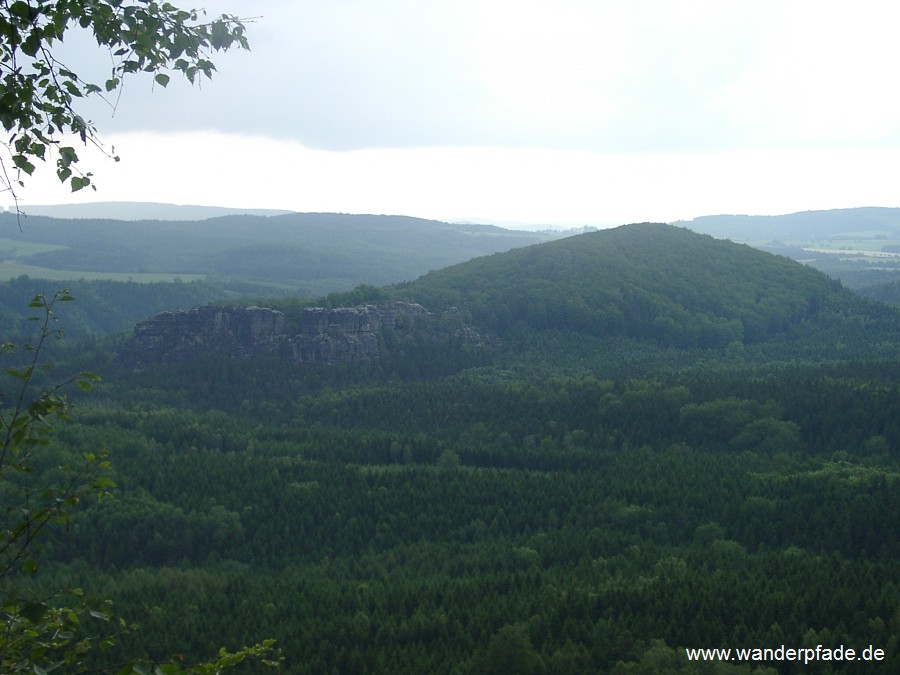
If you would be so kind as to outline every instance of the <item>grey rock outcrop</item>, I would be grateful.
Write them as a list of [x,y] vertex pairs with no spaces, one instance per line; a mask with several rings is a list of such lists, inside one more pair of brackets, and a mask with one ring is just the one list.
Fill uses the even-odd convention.
[[381,339],[385,331],[398,332],[404,337],[411,337],[414,330],[425,327],[431,314],[419,304],[400,302],[373,305],[330,309],[314,308],[304,310],[300,318],[300,332],[288,341],[287,359],[296,363],[340,363],[377,358],[381,352]]
[[330,309],[312,308],[304,309],[292,329],[282,311],[258,307],[203,307],[159,314],[155,317],[137,324],[132,338],[120,347],[119,356],[127,364],[136,368],[158,363],[177,363],[206,353],[222,353],[234,358],[247,358],[262,354],[272,354],[294,364],[322,363],[329,364],[369,360],[380,357],[390,344],[406,342],[425,336],[435,341],[453,340],[478,345],[481,338],[475,330],[464,325],[454,316],[441,322],[421,305],[398,301],[371,305]]
[[135,327],[132,340],[120,350],[120,355],[132,365],[179,362],[198,354],[216,351],[222,351],[233,357],[243,358],[275,350],[285,335],[285,318],[282,312],[258,307],[200,307],[194,309],[160,313],[152,319],[139,322]]

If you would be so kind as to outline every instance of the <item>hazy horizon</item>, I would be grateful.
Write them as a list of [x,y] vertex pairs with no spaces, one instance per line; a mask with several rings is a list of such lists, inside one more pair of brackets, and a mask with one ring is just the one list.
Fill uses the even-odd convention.
[[[863,0],[850,10],[805,0],[789,3],[766,0],[750,4],[645,0],[626,3],[463,1],[439,5],[400,0],[336,3],[259,1],[211,0],[207,12],[257,16],[246,25],[252,52],[215,55],[216,76],[198,88],[174,78],[165,90],[140,75],[129,79],[114,113],[101,101],[87,101],[81,112],[98,126],[102,143],[122,158],[118,164],[91,147],[78,150],[98,189],[71,194],[57,184],[52,166],[42,166],[20,193],[21,206],[98,201],[145,201],[301,211],[401,214],[450,222],[473,221],[532,227],[604,226],[641,221],[670,222],[719,213],[778,214],[876,204],[900,206],[893,177],[900,160],[900,95],[893,86],[894,34],[900,7]],[[73,32],[60,47],[60,56],[87,81],[102,81],[109,59],[92,40]]]

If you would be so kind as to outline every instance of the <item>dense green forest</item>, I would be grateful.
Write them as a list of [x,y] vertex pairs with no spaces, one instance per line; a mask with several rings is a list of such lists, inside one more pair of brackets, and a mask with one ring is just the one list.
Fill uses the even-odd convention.
[[878,300],[900,304],[900,297],[895,290],[900,274],[900,208],[862,207],[858,208],[811,211],[772,216],[728,215],[705,216],[675,223],[697,232],[748,243],[765,250],[797,260],[840,280],[846,286]]
[[39,276],[40,269],[71,272],[74,278],[105,273],[199,275],[223,290],[241,293],[318,296],[332,291],[352,289],[360,284],[387,284],[414,279],[426,272],[486,254],[545,241],[562,234],[515,231],[488,225],[455,224],[409,217],[323,213],[293,213],[277,215],[225,215],[197,221],[115,220],[81,218],[61,219],[33,215],[20,220],[13,213],[0,213],[0,273],[7,264],[29,265],[28,275]]
[[[201,281],[145,283],[76,279],[62,283],[79,300],[57,308],[56,314],[68,338],[78,341],[129,332],[136,322],[150,317],[159,312],[192,307],[222,300],[229,296],[219,288]],[[6,341],[22,342],[33,331],[27,314],[23,312],[23,304],[39,293],[52,294],[60,283],[20,276],[0,284],[0,323]]]
[[[900,669],[900,312],[856,295],[825,275],[784,258],[668,226],[643,224],[588,234],[485,257],[388,288],[363,287],[318,300],[324,307],[405,298],[439,311],[453,307],[486,338],[482,346],[437,344],[426,339],[398,346],[378,360],[339,366],[293,366],[276,358],[228,359],[213,352],[189,362],[130,371],[117,361],[113,343],[53,344],[57,368],[39,376],[46,383],[86,367],[104,376],[92,394],[72,394],[76,407],[69,421],[58,426],[31,478],[38,484],[54,479],[59,466],[85,450],[107,448],[117,486],[114,499],[87,503],[49,545],[33,592],[71,585],[112,598],[116,615],[140,625],[96,658],[99,669],[131,657],[200,659],[218,650],[276,638],[288,673],[756,673],[890,673]],[[783,647],[878,648],[885,656],[879,661],[688,661],[685,648]],[[292,316],[309,302],[282,298],[268,303]]]

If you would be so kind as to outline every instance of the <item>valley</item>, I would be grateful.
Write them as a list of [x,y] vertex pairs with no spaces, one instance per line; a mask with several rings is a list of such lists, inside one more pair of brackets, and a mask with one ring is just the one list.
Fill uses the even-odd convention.
[[[86,451],[107,450],[114,496],[88,501],[56,532],[33,588],[73,586],[112,598],[114,614],[138,626],[92,658],[101,669],[134,655],[158,662],[178,654],[189,663],[273,637],[288,673],[696,673],[753,674],[890,672],[900,666],[900,523],[900,310],[852,292],[834,278],[782,256],[670,225],[643,223],[567,237],[496,252],[381,285],[365,283],[315,296],[231,296],[191,302],[196,284],[180,284],[186,295],[134,319],[129,330],[87,331],[51,344],[55,370],[39,374],[39,385],[85,370],[103,375],[90,394],[72,390],[73,409],[30,474],[36,485],[56,481],[59,466]],[[792,661],[689,662],[685,649],[776,647],[882,648],[881,662],[817,662],[814,672]],[[290,361],[280,355],[300,335],[373,345],[361,358]],[[414,319],[376,319],[372,308],[419,306]],[[63,325],[81,301],[59,310]],[[97,322],[92,310],[80,316],[85,327]],[[97,285],[94,303],[115,286]],[[271,672],[258,663],[245,672]]]

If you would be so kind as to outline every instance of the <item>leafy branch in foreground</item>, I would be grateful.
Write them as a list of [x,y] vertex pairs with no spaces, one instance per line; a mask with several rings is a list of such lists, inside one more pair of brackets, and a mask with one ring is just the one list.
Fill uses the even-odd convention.
[[[11,381],[11,389],[0,392],[0,597],[0,673],[94,672],[88,661],[94,651],[112,648],[118,635],[132,630],[122,620],[111,624],[110,600],[85,596],[79,588],[59,590],[41,595],[35,579],[44,542],[48,539],[50,526],[70,524],[74,509],[87,498],[105,499],[114,487],[106,451],[83,452],[76,465],[52,466],[51,441],[55,424],[68,420],[69,403],[63,391],[72,385],[88,392],[99,377],[84,371],[42,390],[35,386],[37,372],[51,368],[43,356],[49,340],[62,338],[54,312],[55,303],[75,300],[65,289],[48,298],[39,293],[28,306],[39,311],[29,319],[40,323],[36,341],[18,346],[8,342],[0,346],[0,356],[7,360],[19,356],[25,365],[3,367],[2,371]],[[249,659],[271,666],[281,662],[271,640],[233,653],[222,650],[214,661],[186,668],[174,663],[156,664],[138,661],[115,668],[121,674],[135,673],[215,675]]]
[[[233,48],[250,49],[242,20],[227,14],[208,21],[203,11],[181,9],[170,3],[145,0],[0,0],[0,123],[9,135],[3,140],[9,164],[0,159],[0,191],[9,191],[16,200],[16,187],[24,187],[23,175],[33,175],[37,163],[55,155],[57,177],[75,192],[91,185],[91,173],[78,171],[79,158],[73,146],[64,144],[63,136],[100,146],[95,125],[77,112],[77,101],[93,95],[103,97],[114,110],[116,105],[105,96],[120,92],[125,76],[142,72],[152,75],[154,83],[166,87],[173,74],[181,74],[193,84],[200,76],[211,78],[216,69],[210,58],[212,53]],[[110,53],[111,66],[103,85],[87,81],[59,59],[57,47],[72,30],[88,31],[100,47]]]
[[[88,650],[90,638],[77,638],[79,628],[87,616],[109,621],[108,603],[83,596],[79,590],[53,593],[50,597],[35,597],[31,587],[39,568],[39,556],[49,525],[70,523],[73,508],[87,496],[106,497],[114,484],[108,475],[110,468],[104,452],[83,454],[77,466],[62,465],[62,478],[55,485],[44,478],[47,473],[40,451],[48,447],[55,423],[68,419],[69,404],[62,391],[72,384],[88,392],[98,377],[85,371],[43,390],[35,391],[34,382],[37,372],[51,367],[42,359],[49,340],[62,338],[54,313],[55,304],[75,299],[66,291],[60,291],[50,298],[37,294],[28,306],[39,313],[29,319],[40,323],[36,342],[17,346],[10,343],[3,344],[0,351],[5,360],[19,357],[25,364],[5,367],[1,370],[11,381],[11,390],[3,392],[6,405],[0,409],[0,496],[3,508],[0,526],[0,642],[0,669],[4,672],[36,672],[64,664],[68,667],[76,665]],[[77,601],[70,607],[61,606],[65,595],[73,595]]]
[[[3,368],[2,372],[13,380],[14,386],[18,387],[8,408],[0,408],[0,432],[3,436],[0,451],[0,491],[5,503],[3,527],[0,531],[0,583],[18,573],[32,574],[38,569],[33,554],[40,549],[35,542],[50,523],[67,523],[71,517],[70,511],[85,495],[92,494],[99,498],[107,496],[114,485],[108,476],[110,466],[103,453],[83,453],[81,466],[63,466],[65,481],[57,486],[35,486],[30,478],[35,475],[35,452],[49,445],[54,423],[68,419],[69,403],[62,391],[71,384],[87,392],[99,378],[94,373],[82,372],[35,394],[31,385],[38,369],[50,369],[50,364],[42,363],[42,355],[48,340],[62,338],[62,331],[57,328],[53,310],[56,303],[75,299],[66,291],[60,291],[49,300],[42,295],[35,296],[28,307],[41,310],[41,315],[29,319],[41,322],[36,343],[22,345],[21,350],[27,358],[24,366]],[[18,350],[14,344],[6,343],[0,349],[4,357],[11,357]]]

